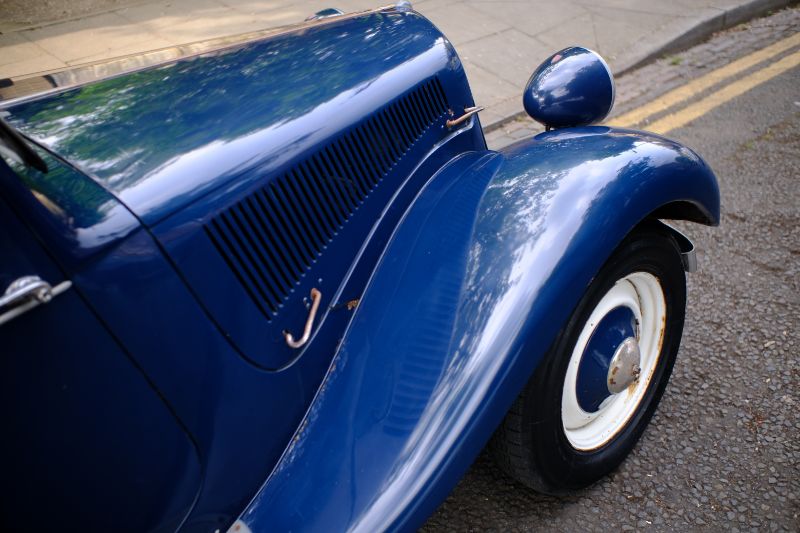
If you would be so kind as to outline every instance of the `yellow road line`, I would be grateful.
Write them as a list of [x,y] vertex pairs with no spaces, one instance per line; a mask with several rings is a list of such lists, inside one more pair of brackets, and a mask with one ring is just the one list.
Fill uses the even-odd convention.
[[708,88],[751,67],[800,44],[800,32],[732,62],[669,92],[640,107],[611,120],[612,125],[620,127],[631,127],[641,122],[648,117],[665,110],[677,104],[686,100]]
[[791,54],[743,78],[729,84],[706,97],[674,113],[668,115],[648,125],[647,130],[657,133],[663,134],[683,126],[708,112],[784,72],[800,65],[800,51]]

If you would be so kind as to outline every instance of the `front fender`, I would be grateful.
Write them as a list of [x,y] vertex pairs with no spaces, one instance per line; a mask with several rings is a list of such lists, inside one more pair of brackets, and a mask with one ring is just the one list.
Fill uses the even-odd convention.
[[405,215],[387,247],[309,411],[273,473],[237,522],[254,530],[374,531],[417,528],[447,495],[487,441],[605,260],[630,230],[645,218],[661,212],[681,213],[711,225],[719,221],[719,193],[715,177],[702,160],[690,150],[655,135],[596,127],[546,133],[498,152],[475,152],[461,155],[431,179]]

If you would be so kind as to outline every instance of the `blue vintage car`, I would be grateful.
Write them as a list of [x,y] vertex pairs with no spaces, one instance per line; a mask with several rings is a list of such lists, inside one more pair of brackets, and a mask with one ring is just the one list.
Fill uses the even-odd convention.
[[712,171],[694,151],[654,134],[590,125],[604,119],[613,104],[613,80],[597,54],[577,46],[558,52],[535,71],[523,96],[524,107],[549,130],[499,151],[488,150],[463,67],[449,41],[428,21],[403,2],[396,6],[348,15],[319,17],[258,40],[94,81],[62,87],[0,103],[0,316],[2,437],[0,515],[3,531],[345,531],[411,530],[425,521],[488,442],[500,468],[533,489],[556,494],[587,486],[620,464],[643,432],[664,390],[681,340],[686,296],[684,271],[694,268],[692,244],[660,219],[682,219],[715,226],[719,220],[719,190]]

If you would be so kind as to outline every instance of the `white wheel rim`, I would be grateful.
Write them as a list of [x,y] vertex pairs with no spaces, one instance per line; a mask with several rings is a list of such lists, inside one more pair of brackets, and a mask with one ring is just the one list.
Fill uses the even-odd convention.
[[[566,437],[575,449],[586,451],[596,449],[608,443],[621,431],[636,412],[651,383],[660,355],[666,324],[666,304],[660,282],[654,275],[644,272],[636,272],[623,277],[600,300],[582,329],[570,357],[562,393],[562,423]],[[578,370],[590,339],[600,321],[612,310],[619,307],[627,307],[634,313],[638,326],[638,340],[641,357],[639,378],[620,393],[610,395],[600,406],[598,411],[590,413],[583,410],[578,402],[577,385]]]

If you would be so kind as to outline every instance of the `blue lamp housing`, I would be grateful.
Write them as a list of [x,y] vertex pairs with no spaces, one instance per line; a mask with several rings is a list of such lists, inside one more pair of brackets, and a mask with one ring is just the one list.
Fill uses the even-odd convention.
[[536,69],[527,83],[523,96],[523,104],[526,111],[532,118],[549,128],[558,128],[588,125],[600,121],[606,117],[613,106],[615,94],[613,77],[606,62],[594,51],[581,47],[568,47],[552,55]]

